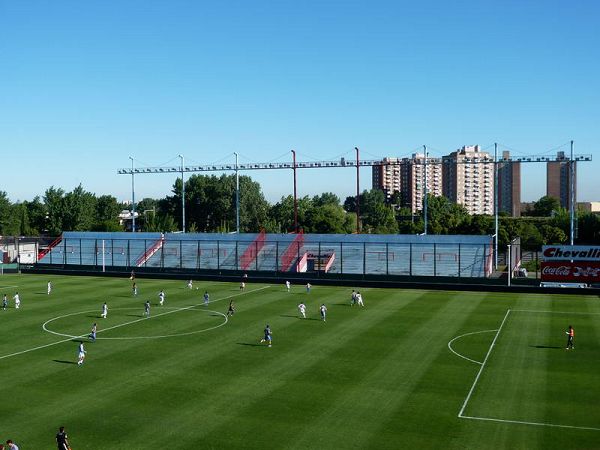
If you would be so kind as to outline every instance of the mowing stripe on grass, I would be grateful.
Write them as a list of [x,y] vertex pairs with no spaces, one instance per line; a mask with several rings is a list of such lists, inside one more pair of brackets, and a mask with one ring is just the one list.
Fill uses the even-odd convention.
[[491,352],[504,325],[511,311],[512,310],[508,309],[494,338],[482,363],[474,381],[464,402],[458,414],[458,417],[463,417],[463,413],[479,379]]

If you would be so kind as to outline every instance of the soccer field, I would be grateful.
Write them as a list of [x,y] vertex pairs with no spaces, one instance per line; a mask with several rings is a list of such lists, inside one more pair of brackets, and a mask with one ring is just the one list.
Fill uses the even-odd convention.
[[[248,284],[242,293],[237,284],[195,282],[193,291],[186,288],[186,281],[138,279],[139,296],[132,296],[130,279],[25,275],[0,276],[0,294],[9,294],[9,309],[0,312],[0,372],[1,376],[0,441],[13,440],[24,449],[55,449],[54,438],[59,426],[64,425],[74,450],[167,448],[171,449],[292,448],[302,449],[425,448],[469,449],[490,448],[600,448],[600,303],[598,297],[360,288],[366,307],[350,306],[350,288],[314,286],[309,294],[303,286],[293,285],[289,294],[283,285]],[[575,328],[575,350],[565,350],[568,324]],[[77,366],[77,346],[82,340],[88,353],[84,365]],[[260,343],[267,322],[273,331],[272,348]],[[98,324],[98,340],[91,343],[87,337],[94,322]],[[296,306],[301,302],[307,303],[307,319],[300,319]],[[323,302],[328,308],[327,322],[321,321],[318,308]],[[236,314],[227,320],[226,313],[230,300],[235,302]],[[163,288],[167,296],[164,306],[158,306],[158,293]],[[151,301],[151,318],[144,317],[144,301]],[[18,290],[22,307],[16,311],[12,298]],[[105,300],[109,308],[107,319],[99,317]],[[52,280],[53,294],[46,295],[46,282]],[[203,306],[203,292],[210,293],[210,304]]]

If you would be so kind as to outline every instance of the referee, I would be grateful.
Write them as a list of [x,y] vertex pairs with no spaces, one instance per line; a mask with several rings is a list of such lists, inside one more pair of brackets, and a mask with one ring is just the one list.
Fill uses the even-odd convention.
[[69,450],[70,447],[68,441],[64,426],[59,427],[59,431],[56,436],[56,439],[58,450]]

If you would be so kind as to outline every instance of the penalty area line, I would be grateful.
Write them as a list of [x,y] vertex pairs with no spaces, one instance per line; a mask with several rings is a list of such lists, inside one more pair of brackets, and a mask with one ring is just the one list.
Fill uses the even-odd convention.
[[535,422],[512,420],[491,418],[461,415],[460,418],[467,419],[485,421],[516,424],[539,426],[573,429],[585,430],[600,431],[600,428],[594,427],[577,426],[556,424],[539,422]]
[[489,357],[493,348],[502,329],[511,311],[512,310],[508,309],[500,325],[484,359],[480,366],[480,368],[472,385],[468,393],[458,414],[458,418],[463,417],[464,411],[472,395]]

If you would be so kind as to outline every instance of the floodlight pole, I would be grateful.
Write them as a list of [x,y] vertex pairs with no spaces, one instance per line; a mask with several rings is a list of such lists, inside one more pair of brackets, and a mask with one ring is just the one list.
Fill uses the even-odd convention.
[[570,245],[573,246],[574,245],[575,223],[575,198],[576,200],[575,191],[575,174],[574,151],[574,142],[572,139],[570,142],[570,162],[569,166],[570,172]]
[[181,167],[182,189],[182,231],[184,234],[186,230],[185,221],[185,188],[184,171],[185,165],[184,160],[184,156],[180,154],[181,155],[178,155],[181,160]]
[[511,244],[508,244],[507,249],[508,247],[507,256],[507,286],[511,286],[512,271],[511,250]]
[[298,222],[297,197],[297,189],[296,166],[296,154],[295,150],[291,150],[293,158],[293,180],[294,202],[294,227],[295,233],[299,232]]
[[359,148],[355,146],[356,156],[356,185],[357,189],[356,194],[356,230],[357,234],[360,234],[360,177],[359,173],[360,168],[359,161],[360,161],[359,156]]
[[424,215],[424,235],[427,235],[428,223],[428,210],[427,187],[427,149],[426,145],[423,145],[424,155],[424,191],[423,189],[424,195],[423,207]]
[[135,232],[135,194],[134,173],[134,158],[130,156],[129,155],[129,159],[131,160],[132,174],[131,172],[132,178],[132,232]]
[[499,224],[499,194],[498,190],[499,186],[498,171],[498,162],[497,147],[497,143],[494,143],[494,203],[495,225],[494,250],[494,270],[497,270],[498,266],[498,246]]
[[238,235],[240,232],[240,215],[239,192],[239,183],[238,160],[238,153],[234,151],[235,159],[235,164],[236,186],[236,231]]

